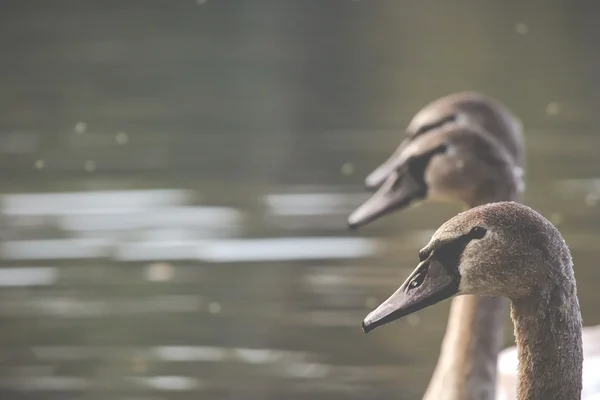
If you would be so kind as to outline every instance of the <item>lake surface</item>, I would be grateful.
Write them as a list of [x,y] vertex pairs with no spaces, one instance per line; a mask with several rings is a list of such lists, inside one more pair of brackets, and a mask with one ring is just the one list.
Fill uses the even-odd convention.
[[597,72],[600,66],[595,38],[600,34],[593,3],[573,8],[569,2],[550,2],[542,9],[512,1],[500,3],[465,1],[451,7],[442,2],[292,1],[55,1],[10,0],[0,15],[4,52],[0,73],[0,391],[1,399],[406,399],[421,399],[435,364],[446,322],[449,301],[364,336],[359,326],[364,316],[400,284],[417,263],[417,252],[440,224],[460,210],[458,205],[426,204],[408,209],[353,233],[346,228],[346,216],[366,198],[361,180],[393,151],[412,115],[430,100],[457,90],[476,89],[504,101],[524,121],[528,149],[526,202],[558,225],[572,251],[585,325],[599,324],[600,174]]

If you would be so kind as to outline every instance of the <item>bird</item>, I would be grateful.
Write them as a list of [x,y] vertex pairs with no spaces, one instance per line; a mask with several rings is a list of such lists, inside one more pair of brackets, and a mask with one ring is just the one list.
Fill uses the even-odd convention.
[[[419,251],[419,264],[397,291],[365,317],[362,323],[363,332],[368,333],[374,329],[451,297],[464,295],[501,296],[508,298],[511,305],[511,318],[514,324],[518,355],[517,400],[579,400],[582,395],[583,355],[582,322],[571,254],[560,232],[543,216],[529,207],[515,202],[494,202],[472,208],[453,217],[439,227],[427,245]],[[470,398],[485,398],[479,393],[469,393]]]
[[419,110],[408,124],[405,137],[395,151],[389,158],[366,177],[365,185],[368,190],[375,190],[384,182],[389,174],[395,167],[405,147],[420,136],[435,132],[441,128],[456,127],[470,127],[477,130],[487,132],[497,139],[513,157],[515,164],[524,169],[525,165],[525,147],[522,121],[501,102],[487,95],[473,91],[463,91],[446,95],[431,102]]
[[524,176],[522,168],[515,164],[511,155],[494,137],[486,132],[469,127],[448,126],[415,138],[403,147],[403,151],[396,157],[394,168],[387,174],[386,179],[369,199],[350,214],[348,221],[350,228],[356,229],[396,210],[405,208],[422,200],[460,202],[467,208],[499,200],[514,199],[520,197],[524,189]]
[[[458,202],[466,209],[490,202],[506,200],[520,200],[525,188],[524,178],[525,150],[521,121],[502,103],[482,93],[467,91],[447,95],[428,104],[413,117],[406,130],[407,135],[392,156],[366,177],[365,186],[376,193],[348,217],[348,225],[354,229],[367,224],[395,210],[400,210],[422,201]],[[504,298],[483,298],[472,296],[464,296],[453,299],[440,357],[423,400],[462,400],[476,386],[480,392],[485,388],[489,399],[493,399],[496,388],[496,373],[497,357],[503,346],[504,330],[508,304]]]

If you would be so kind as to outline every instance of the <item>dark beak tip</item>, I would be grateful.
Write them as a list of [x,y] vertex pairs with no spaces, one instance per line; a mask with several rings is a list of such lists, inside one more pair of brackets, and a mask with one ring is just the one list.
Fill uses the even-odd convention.
[[364,334],[368,334],[373,329],[372,325],[367,325],[363,319],[361,326],[362,330]]

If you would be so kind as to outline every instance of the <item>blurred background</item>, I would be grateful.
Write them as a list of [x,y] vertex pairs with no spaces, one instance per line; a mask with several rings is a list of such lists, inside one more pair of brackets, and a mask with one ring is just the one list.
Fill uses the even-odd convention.
[[363,178],[395,149],[411,117],[429,101],[457,90],[478,90],[505,102],[525,123],[527,146],[527,190],[525,200],[558,226],[572,250],[585,325],[599,324],[600,157],[598,72],[600,68],[598,4],[593,2],[447,1],[257,0],[3,0],[0,15],[0,259],[0,398],[5,399],[420,399],[431,376],[445,328],[449,301],[364,336],[359,326],[364,316],[403,281],[433,230],[461,209],[458,205],[419,205],[354,232],[346,230],[346,215],[364,199]]

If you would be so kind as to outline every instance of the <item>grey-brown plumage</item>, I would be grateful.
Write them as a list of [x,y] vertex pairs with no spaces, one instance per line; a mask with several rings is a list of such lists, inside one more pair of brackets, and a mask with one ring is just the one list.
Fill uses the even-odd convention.
[[461,292],[508,297],[511,301],[511,316],[515,325],[515,332],[519,354],[520,376],[518,388],[518,400],[580,399],[582,386],[581,375],[583,358],[581,336],[581,319],[570,252],[558,230],[542,216],[528,207],[519,206],[514,203],[494,203],[463,213],[442,226],[434,237],[452,236],[458,231],[466,231],[477,225],[488,227],[493,241],[474,243],[473,253],[463,254],[463,262],[467,265],[461,273]]
[[497,100],[483,94],[471,91],[465,91],[451,94],[438,99],[428,104],[417,113],[409,125],[407,131],[411,135],[419,134],[428,124],[435,124],[435,121],[443,120],[445,116],[456,115],[455,123],[464,126],[479,127],[483,130],[492,134],[508,151],[514,158],[518,165],[523,166],[525,158],[521,122],[506,106]]
[[[524,189],[523,173],[524,149],[521,122],[500,102],[476,92],[460,92],[443,97],[427,105],[416,114],[406,129],[407,135],[392,156],[370,174],[365,181],[366,187],[378,191],[349,217],[349,225],[356,226],[366,224],[394,210],[402,209],[420,200],[458,202],[467,208],[494,201],[519,200]],[[463,296],[453,299],[447,328],[442,345],[442,350],[430,384],[423,400],[493,400],[495,396],[497,357],[502,347],[505,321],[508,305],[507,299]]]
[[417,138],[445,128],[453,128],[466,127],[479,132],[486,132],[493,136],[512,157],[516,165],[525,168],[525,149],[521,121],[509,111],[505,105],[492,98],[477,92],[467,91],[450,94],[440,98],[426,105],[413,117],[406,130],[407,137],[402,141],[392,156],[366,177],[365,184],[367,188],[374,189],[380,186],[386,179],[397,163],[397,157],[404,152],[404,148]]
[[469,294],[507,297],[511,302],[511,316],[515,325],[519,361],[518,382],[518,400],[572,400],[581,398],[583,358],[581,320],[571,256],[567,246],[557,229],[545,218],[530,208],[513,202],[498,202],[477,207],[459,214],[445,223],[436,231],[428,245],[420,253],[422,262],[398,291],[365,318],[363,325],[367,331],[456,294]]
[[470,127],[455,126],[449,125],[416,137],[402,146],[402,151],[392,160],[388,160],[386,166],[390,170],[374,195],[352,213],[348,219],[350,225],[355,227],[367,224],[397,209],[404,208],[421,200],[449,202],[458,202],[468,207],[501,200],[517,200],[524,190],[523,170],[514,161],[511,155],[496,138],[487,132]]

